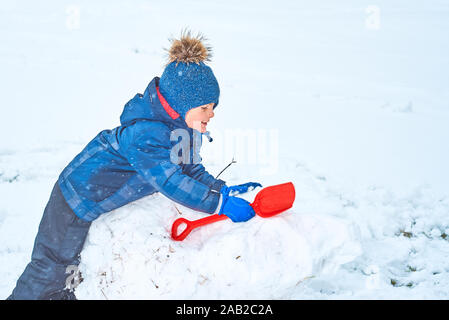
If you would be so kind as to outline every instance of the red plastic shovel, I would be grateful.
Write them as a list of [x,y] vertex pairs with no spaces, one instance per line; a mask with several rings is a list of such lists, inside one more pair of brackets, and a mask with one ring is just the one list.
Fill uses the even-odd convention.
[[[267,187],[258,192],[254,200],[250,205],[252,206],[256,214],[264,218],[270,217],[280,213],[292,207],[295,197],[295,191],[293,183],[290,182]],[[192,230],[201,226],[227,219],[227,215],[221,215],[216,214],[192,221],[183,218],[179,218],[175,220],[172,226],[172,233],[171,235],[173,240],[180,241],[184,240]],[[178,234],[178,227],[183,223],[187,225],[186,229],[182,233]]]

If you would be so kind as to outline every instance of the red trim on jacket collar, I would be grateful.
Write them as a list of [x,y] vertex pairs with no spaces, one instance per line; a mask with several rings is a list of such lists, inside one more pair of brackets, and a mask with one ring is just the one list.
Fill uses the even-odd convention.
[[161,94],[159,90],[158,86],[156,86],[158,97],[163,107],[169,116],[173,119],[177,119],[180,115],[172,108]]

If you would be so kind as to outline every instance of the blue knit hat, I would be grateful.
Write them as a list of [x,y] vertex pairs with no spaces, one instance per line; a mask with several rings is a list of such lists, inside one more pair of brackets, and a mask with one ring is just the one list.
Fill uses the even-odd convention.
[[203,44],[204,37],[200,35],[196,37],[192,37],[190,31],[182,34],[180,40],[172,40],[172,45],[169,51],[169,62],[159,80],[159,90],[161,94],[172,108],[185,120],[185,115],[191,109],[206,104],[215,103],[214,108],[218,105],[220,92],[219,86],[211,68],[203,62],[210,61],[211,53],[211,49]]

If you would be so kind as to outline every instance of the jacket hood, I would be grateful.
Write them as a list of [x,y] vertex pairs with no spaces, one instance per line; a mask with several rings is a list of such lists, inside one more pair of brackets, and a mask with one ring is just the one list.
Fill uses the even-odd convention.
[[[193,135],[193,129],[189,128],[181,116],[174,119],[169,115],[162,105],[161,101],[159,99],[156,87],[159,87],[159,77],[154,77],[147,87],[143,94],[138,93],[130,100],[125,104],[124,109],[120,117],[120,122],[122,126],[127,126],[138,120],[147,120],[165,122],[171,129],[180,128],[188,130],[191,136]],[[208,130],[204,133],[201,133],[201,138],[204,134],[210,143],[213,141]]]
[[167,112],[163,107],[158,97],[156,88],[159,83],[159,78],[155,77],[148,85],[143,94],[138,93],[130,100],[125,104],[124,109],[120,117],[120,123],[125,126],[131,124],[137,120],[141,119],[164,122],[171,127],[188,128],[184,120],[180,116],[176,119],[171,118]]

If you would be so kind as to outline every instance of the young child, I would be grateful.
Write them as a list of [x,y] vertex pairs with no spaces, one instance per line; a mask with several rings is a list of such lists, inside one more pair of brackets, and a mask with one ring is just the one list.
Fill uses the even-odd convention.
[[172,45],[169,51],[169,60],[161,77],[155,77],[149,84],[143,94],[136,94],[125,106],[120,119],[121,125],[111,130],[103,130],[74,158],[62,172],[54,186],[40,223],[33,250],[31,260],[20,277],[9,299],[76,299],[74,293],[66,288],[67,267],[79,265],[79,255],[83,247],[91,222],[103,214],[158,191],[170,199],[189,208],[206,213],[226,214],[235,222],[247,221],[256,214],[247,200],[230,195],[244,192],[261,185],[252,182],[236,186],[227,187],[225,182],[210,175],[200,163],[198,144],[195,139],[199,136],[200,141],[219,101],[219,85],[210,67],[204,63],[210,60],[210,48],[204,45],[202,36],[192,36],[190,32],[184,32],[179,39],[172,40]]

